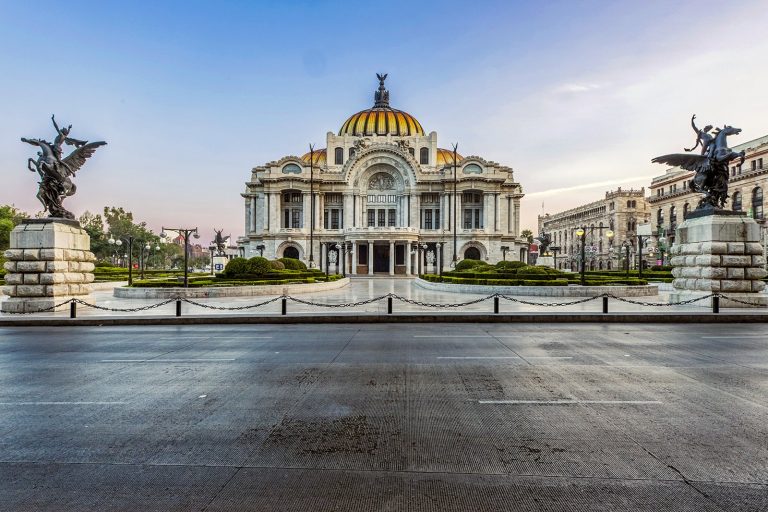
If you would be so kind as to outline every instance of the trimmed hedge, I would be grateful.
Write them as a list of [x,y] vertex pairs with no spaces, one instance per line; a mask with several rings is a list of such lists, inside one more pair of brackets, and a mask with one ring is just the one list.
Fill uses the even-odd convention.
[[301,261],[297,259],[284,257],[277,260],[284,264],[286,269],[293,270],[307,271],[307,266]]
[[[215,278],[199,279],[189,280],[189,288],[208,287],[256,286],[267,285],[307,284],[319,282],[332,282],[342,278],[340,275],[333,275],[327,276],[322,275],[318,276],[298,278],[293,277],[280,279],[219,279]],[[133,283],[133,287],[171,288],[184,286],[177,280],[160,281],[142,280],[138,280]]]

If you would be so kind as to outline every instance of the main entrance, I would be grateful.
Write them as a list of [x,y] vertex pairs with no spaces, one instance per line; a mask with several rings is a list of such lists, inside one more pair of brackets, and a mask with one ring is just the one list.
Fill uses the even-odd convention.
[[381,246],[374,245],[373,249],[374,249],[373,259],[374,265],[374,272],[388,273],[389,271],[390,260],[389,249],[389,245],[379,245]]

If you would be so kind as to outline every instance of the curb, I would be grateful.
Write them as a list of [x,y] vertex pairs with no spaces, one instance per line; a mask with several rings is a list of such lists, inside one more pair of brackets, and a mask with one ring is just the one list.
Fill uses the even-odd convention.
[[66,317],[52,318],[22,318],[0,319],[0,327],[99,326],[166,325],[235,324],[350,324],[425,323],[632,323],[768,323],[768,314],[740,313],[688,313],[567,313],[563,314],[541,313],[495,314],[486,313],[466,314],[349,314],[307,315],[303,314],[250,316],[242,315],[170,316],[116,317],[92,317],[70,319]]

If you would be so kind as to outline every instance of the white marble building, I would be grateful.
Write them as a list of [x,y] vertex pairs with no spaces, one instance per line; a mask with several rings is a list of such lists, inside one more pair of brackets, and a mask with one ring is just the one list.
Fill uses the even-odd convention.
[[[524,256],[527,245],[520,235],[519,217],[522,188],[514,179],[512,168],[475,156],[463,157],[457,154],[455,167],[453,151],[439,148],[437,132],[426,134],[418,121],[410,114],[390,107],[388,93],[381,78],[374,106],[350,116],[337,133],[327,132],[325,147],[299,157],[287,156],[254,168],[243,195],[245,210],[245,235],[237,241],[243,255],[250,258],[261,253],[267,258],[296,257],[311,265],[324,269],[337,260],[348,274],[367,274],[412,275],[424,270],[428,260],[449,269],[453,260],[455,234],[457,260],[472,258],[495,262],[502,259],[517,260]],[[346,248],[334,254],[337,245]],[[458,227],[454,232],[454,210]]]

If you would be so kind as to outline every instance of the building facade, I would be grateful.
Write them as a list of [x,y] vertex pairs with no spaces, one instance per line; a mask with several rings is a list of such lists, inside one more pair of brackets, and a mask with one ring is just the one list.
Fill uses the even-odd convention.
[[[726,208],[745,212],[763,226],[763,240],[766,240],[764,205],[763,195],[768,185],[768,135],[762,137],[733,147],[736,152],[745,151],[746,157],[744,163],[740,165],[736,162],[731,162],[729,182],[729,201]],[[658,237],[662,244],[669,246],[675,242],[675,227],[684,220],[686,214],[696,208],[703,194],[691,191],[689,183],[695,173],[679,168],[670,168],[663,174],[652,179],[648,201],[652,210],[651,220],[653,233]]]
[[649,222],[651,214],[650,207],[645,199],[645,188],[625,190],[619,188],[614,191],[607,191],[603,199],[555,214],[546,214],[538,217],[539,234],[543,232],[550,234],[553,246],[561,248],[556,257],[555,267],[559,269],[569,269],[575,271],[580,269],[581,241],[576,230],[583,229],[585,233],[585,268],[591,270],[614,269],[623,266],[626,255],[625,241],[629,243],[630,261],[633,261],[637,246],[637,226]]
[[519,223],[522,188],[514,179],[512,168],[475,156],[463,157],[456,152],[438,147],[437,132],[426,134],[420,123],[409,113],[389,107],[389,94],[384,85],[384,75],[374,96],[374,106],[350,116],[337,133],[327,132],[325,147],[300,156],[286,156],[253,169],[243,194],[245,211],[245,235],[237,241],[243,255],[249,257],[262,254],[268,258],[295,257],[323,270],[337,263],[350,274],[414,275],[427,266],[449,268],[456,254],[457,261],[466,258],[489,260],[519,259],[527,246],[521,237]]

